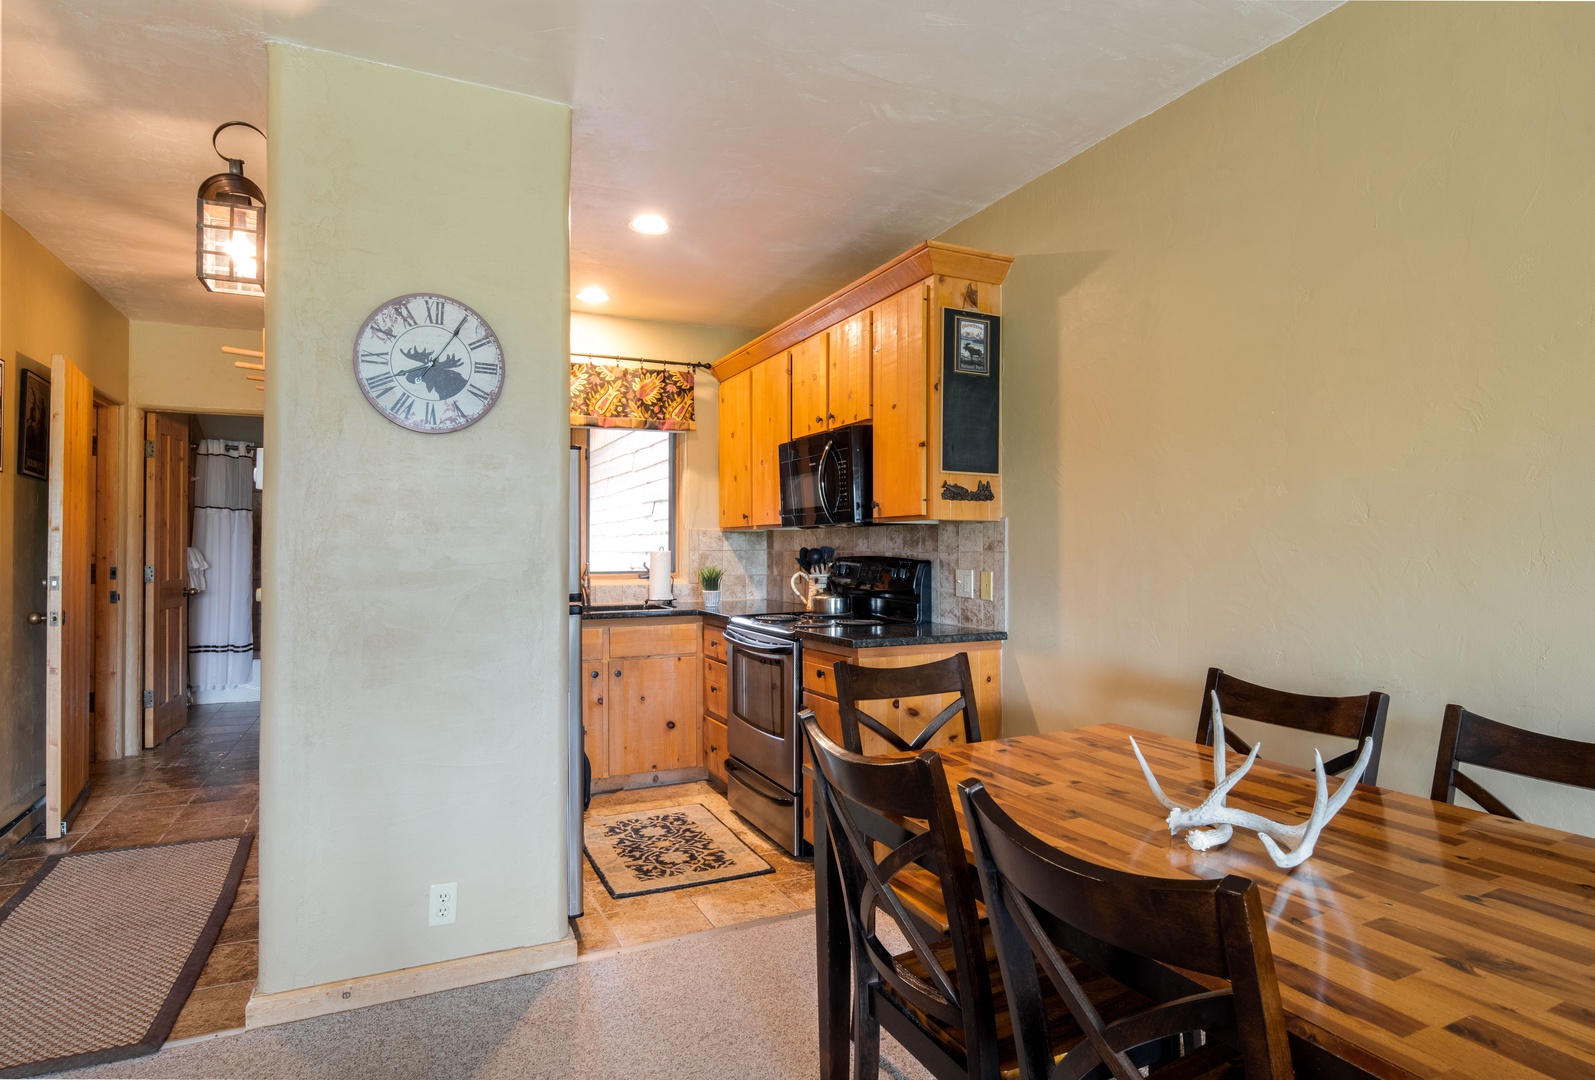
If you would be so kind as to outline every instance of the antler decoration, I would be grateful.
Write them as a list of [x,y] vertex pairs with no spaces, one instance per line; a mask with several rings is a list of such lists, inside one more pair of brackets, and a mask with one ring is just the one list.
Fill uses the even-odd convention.
[[1194,850],[1205,851],[1230,841],[1235,826],[1256,832],[1271,858],[1281,868],[1294,868],[1309,858],[1324,827],[1350,799],[1369,762],[1373,748],[1372,738],[1365,740],[1355,765],[1331,798],[1321,756],[1315,749],[1316,791],[1312,813],[1304,824],[1285,826],[1257,814],[1227,807],[1224,799],[1251,768],[1261,747],[1255,744],[1243,765],[1226,777],[1225,739],[1221,709],[1216,691],[1212,693],[1213,710],[1214,788],[1199,806],[1187,810],[1166,797],[1133,737],[1129,740],[1153,794],[1169,812],[1167,820],[1171,835],[1186,831],[1186,844]]

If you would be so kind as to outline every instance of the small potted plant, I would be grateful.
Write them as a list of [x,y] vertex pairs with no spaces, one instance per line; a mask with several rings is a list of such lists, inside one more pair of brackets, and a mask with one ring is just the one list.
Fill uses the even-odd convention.
[[722,572],[718,567],[706,566],[700,570],[699,577],[703,593],[703,603],[705,610],[716,611],[720,609]]

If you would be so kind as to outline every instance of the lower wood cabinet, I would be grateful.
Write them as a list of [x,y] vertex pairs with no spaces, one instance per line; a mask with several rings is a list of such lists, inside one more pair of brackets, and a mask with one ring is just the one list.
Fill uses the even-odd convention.
[[608,683],[605,677],[605,662],[601,657],[596,661],[584,661],[582,667],[584,747],[595,780],[609,776],[607,692]]
[[727,728],[725,723],[712,717],[705,716],[703,720],[702,753],[702,764],[709,774],[710,779],[721,791],[725,790],[727,782],[726,762],[728,757],[727,740]]
[[610,772],[624,774],[669,771],[698,765],[698,663],[695,655],[610,661],[610,700],[607,708],[610,731]]

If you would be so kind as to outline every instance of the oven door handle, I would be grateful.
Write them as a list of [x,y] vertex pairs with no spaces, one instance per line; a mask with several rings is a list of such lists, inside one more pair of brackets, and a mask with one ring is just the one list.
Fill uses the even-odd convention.
[[724,634],[726,638],[737,650],[759,658],[780,662],[795,654],[795,645],[789,646],[763,647],[751,643],[739,637],[732,631],[728,629]]
[[741,783],[757,794],[781,806],[793,806],[795,801],[790,794],[780,789],[754,770],[742,764],[733,758],[726,758],[726,768],[728,775],[734,774]]

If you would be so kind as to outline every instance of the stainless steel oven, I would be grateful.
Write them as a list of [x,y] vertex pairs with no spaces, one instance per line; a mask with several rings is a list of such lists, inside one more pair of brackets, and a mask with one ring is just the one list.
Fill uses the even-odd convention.
[[728,693],[727,724],[728,734],[727,795],[731,808],[796,856],[808,853],[801,826],[802,803],[801,742],[796,720],[800,690],[799,670],[800,646],[792,636],[759,633],[742,626],[731,625],[726,628]]

